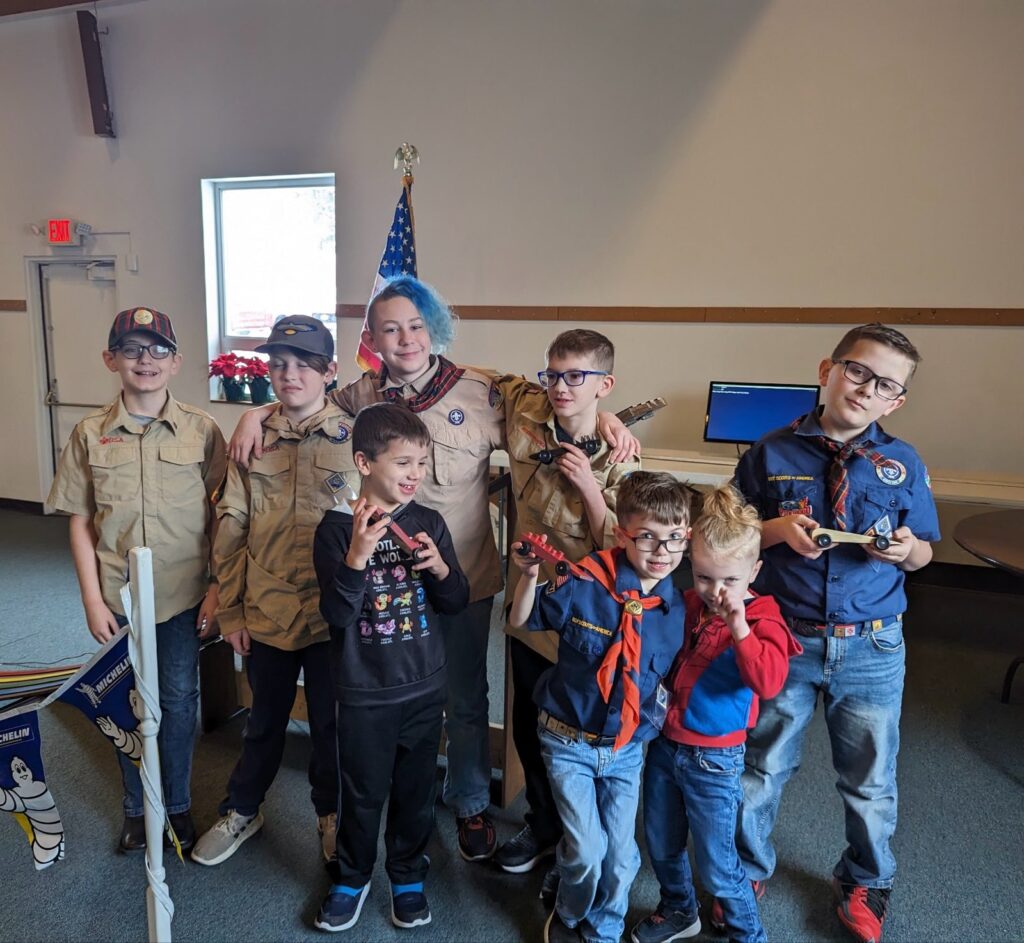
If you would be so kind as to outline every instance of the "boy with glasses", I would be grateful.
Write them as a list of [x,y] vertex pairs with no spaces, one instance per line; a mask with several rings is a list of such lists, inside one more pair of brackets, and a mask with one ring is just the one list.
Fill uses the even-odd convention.
[[[791,660],[789,677],[780,695],[766,704],[748,741],[737,845],[748,875],[761,894],[777,863],[770,838],[784,785],[799,766],[803,733],[821,696],[833,749],[833,761],[845,810],[847,845],[833,871],[839,921],[862,943],[880,941],[896,866],[889,844],[897,819],[896,761],[905,664],[902,619],[906,604],[904,573],[924,567],[933,557],[930,543],[939,539],[938,521],[927,470],[912,446],[884,432],[877,421],[901,407],[921,355],[902,333],[876,322],[850,330],[818,369],[824,405],[785,428],[767,434],[741,458],[736,471],[736,486],[762,513],[763,568],[758,588],[775,597],[792,631],[800,637],[805,651]],[[835,543],[823,551],[808,534],[818,526],[889,538],[887,550],[871,544]]]
[[[121,376],[122,391],[115,401],[78,423],[63,451],[47,504],[70,514],[70,543],[89,631],[103,645],[126,623],[119,594],[125,579],[125,549],[142,544],[153,550],[161,720],[159,735],[162,780],[169,818],[185,852],[195,843],[195,829],[190,814],[190,776],[198,700],[199,635],[212,635],[219,594],[209,570],[212,495],[225,476],[225,439],[212,418],[195,407],[179,404],[168,391],[168,381],[179,372],[182,360],[169,317],[153,308],[136,307],[120,312],[114,320],[102,358],[108,370]],[[118,751],[125,791],[124,822],[118,848],[126,853],[146,848],[142,787],[136,765]]]
[[631,885],[641,862],[634,836],[645,741],[655,737],[664,720],[669,692],[661,683],[683,641],[682,596],[670,579],[685,551],[690,499],[689,489],[666,473],[636,472],[624,481],[618,491],[618,523],[612,526],[616,547],[589,554],[577,564],[576,572],[537,589],[538,557],[513,553],[519,578],[510,607],[508,624],[558,638],[557,662],[542,673],[533,695],[538,711],[535,727],[564,831],[556,853],[560,880],[553,908],[544,929],[545,943],[582,940],[617,943],[622,935]]

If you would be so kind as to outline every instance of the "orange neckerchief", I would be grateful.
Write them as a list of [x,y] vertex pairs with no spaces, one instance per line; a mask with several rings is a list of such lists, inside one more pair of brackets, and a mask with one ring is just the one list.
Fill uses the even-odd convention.
[[640,723],[640,697],[639,684],[641,641],[638,631],[644,611],[662,605],[663,601],[658,595],[642,598],[637,590],[627,590],[621,594],[616,591],[615,585],[617,570],[616,559],[621,551],[616,548],[601,551],[580,561],[578,565],[593,576],[623,608],[618,636],[608,650],[597,673],[597,682],[605,703],[609,702],[616,670],[621,663],[624,694],[620,729],[615,739],[613,751],[630,742]]

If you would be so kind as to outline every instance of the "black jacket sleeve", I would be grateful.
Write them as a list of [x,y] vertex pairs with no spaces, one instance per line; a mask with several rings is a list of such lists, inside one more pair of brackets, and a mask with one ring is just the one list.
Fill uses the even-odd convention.
[[346,628],[355,623],[362,610],[368,581],[366,570],[353,570],[344,562],[351,540],[351,522],[348,526],[325,517],[317,529],[314,541],[314,565],[320,587],[320,612],[331,627]]
[[457,558],[450,533],[442,517],[434,513],[430,532],[441,557],[449,567],[449,575],[443,580],[439,580],[432,574],[422,571],[425,590],[432,605],[437,612],[453,615],[462,612],[469,604],[469,584]]

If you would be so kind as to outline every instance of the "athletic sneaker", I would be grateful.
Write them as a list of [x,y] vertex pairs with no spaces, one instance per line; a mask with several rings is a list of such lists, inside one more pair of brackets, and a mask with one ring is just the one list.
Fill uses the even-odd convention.
[[557,864],[547,870],[542,881],[539,896],[543,903],[545,909],[550,910],[554,908],[561,879]]
[[332,885],[321,906],[314,922],[315,928],[331,932],[347,930],[357,922],[370,887],[369,881],[361,890],[340,885]]
[[697,912],[687,913],[670,908],[660,903],[656,911],[638,923],[633,929],[630,936],[633,943],[668,943],[696,936],[701,931],[701,923]]
[[336,855],[336,845],[337,817],[335,812],[324,816],[318,816],[317,823],[317,830],[320,837],[324,860],[329,863]]
[[422,885],[418,885],[419,890],[404,890],[398,893],[392,893],[391,918],[394,925],[400,928],[410,928],[431,923],[432,918],[427,899],[422,890]]
[[199,838],[191,852],[191,858],[198,863],[209,866],[217,865],[232,856],[239,846],[262,828],[264,821],[261,811],[249,816],[243,815],[233,810],[229,810],[228,814],[219,819],[210,829]]
[[890,889],[858,886],[849,884],[842,884],[834,877],[833,886],[838,901],[837,914],[841,922],[854,938],[862,943],[880,943],[890,895]]
[[540,861],[555,853],[555,843],[541,844],[528,824],[523,829],[499,848],[494,855],[495,862],[505,871],[511,873],[526,873],[533,869]]
[[[714,898],[712,904],[710,922],[712,929],[719,933],[724,933],[726,929],[724,913],[718,898]],[[750,882],[754,894],[755,900],[760,900],[765,895],[767,880],[753,880]]]
[[543,934],[543,943],[579,943],[583,938],[578,929],[568,927],[562,920],[554,908],[545,923]]
[[466,861],[478,861],[488,859],[494,854],[496,846],[496,833],[492,820],[485,812],[474,816],[456,818],[459,852]]

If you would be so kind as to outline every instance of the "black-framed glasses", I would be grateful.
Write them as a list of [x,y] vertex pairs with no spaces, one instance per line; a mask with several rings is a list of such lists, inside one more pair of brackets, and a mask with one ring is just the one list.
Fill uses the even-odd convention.
[[833,360],[833,364],[842,365],[846,377],[860,386],[873,380],[875,393],[882,399],[894,400],[907,393],[907,387],[890,378],[880,377],[863,364],[852,360]]
[[158,344],[144,345],[134,342],[116,346],[111,350],[120,352],[126,359],[135,360],[140,359],[144,351],[148,353],[151,358],[155,360],[161,360],[166,358],[174,352],[175,349],[165,344]]
[[668,553],[680,553],[685,550],[687,542],[685,537],[677,537],[662,539],[651,537],[637,537],[627,533],[624,535],[631,540],[640,552],[657,552],[663,545]]
[[564,371],[544,370],[537,373],[540,386],[545,389],[556,386],[559,380],[564,380],[567,386],[574,387],[581,386],[589,375],[608,376],[608,371],[584,370],[570,370]]

